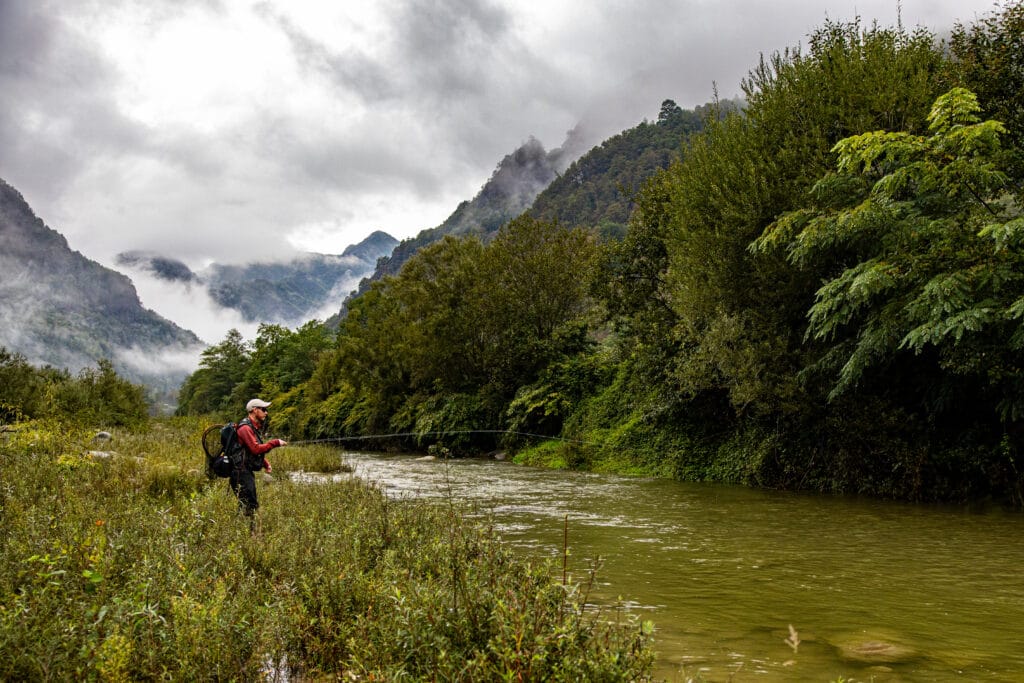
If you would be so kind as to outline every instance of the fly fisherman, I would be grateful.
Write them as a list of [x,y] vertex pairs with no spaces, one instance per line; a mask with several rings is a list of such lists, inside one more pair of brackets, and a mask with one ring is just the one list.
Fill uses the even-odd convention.
[[240,458],[233,458],[234,464],[229,481],[230,488],[237,497],[243,514],[250,518],[250,527],[254,526],[254,513],[259,507],[255,484],[255,472],[264,469],[269,473],[272,468],[265,454],[277,447],[286,445],[286,441],[276,438],[264,444],[261,432],[268,420],[268,409],[271,404],[255,397],[246,404],[247,417],[238,423],[236,430],[237,436],[237,448]]

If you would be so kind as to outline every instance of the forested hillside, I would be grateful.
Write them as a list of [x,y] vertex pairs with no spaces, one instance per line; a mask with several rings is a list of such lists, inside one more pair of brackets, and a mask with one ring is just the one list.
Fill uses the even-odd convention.
[[[450,236],[416,252],[400,271],[377,282],[351,305],[336,337],[293,349],[303,368],[284,379],[275,358],[240,341],[228,356],[275,406],[277,427],[307,437],[409,433],[380,444],[422,448],[435,443],[459,454],[509,447],[521,461],[783,488],[862,493],[908,499],[994,499],[1024,504],[1024,478],[1016,465],[1024,439],[1024,245],[1021,74],[1024,70],[1024,4],[1016,2],[956,31],[947,46],[926,30],[828,22],[811,34],[804,51],[782,50],[753,66],[743,84],[745,109],[706,119],[700,133],[675,132],[684,153],[646,181],[629,206],[627,186],[615,197],[595,189],[589,196],[563,190],[596,168],[578,164],[530,212],[503,224],[494,239]],[[228,361],[207,356],[195,389],[207,391]],[[615,234],[624,219],[623,238],[602,244],[596,233]],[[633,134],[660,137],[662,120]],[[627,136],[607,142],[607,161],[616,146],[633,140]],[[547,443],[522,433],[549,435]]]
[[737,111],[737,103],[727,102],[699,107],[694,111],[684,110],[671,100],[664,100],[656,123],[644,122],[605,141],[575,161],[541,193],[531,207],[531,214],[540,219],[557,222],[565,227],[586,227],[594,229],[605,239],[622,237],[634,205],[634,199],[645,181],[657,172],[666,168],[677,158],[688,135],[700,131],[707,116],[717,117],[728,111]]

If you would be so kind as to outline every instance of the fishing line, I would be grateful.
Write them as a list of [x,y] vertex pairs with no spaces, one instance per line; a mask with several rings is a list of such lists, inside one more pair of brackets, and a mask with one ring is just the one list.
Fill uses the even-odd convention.
[[485,429],[477,429],[475,430],[437,431],[419,432],[400,432],[384,434],[330,437],[298,441],[288,441],[289,445],[303,445],[390,438],[400,438],[455,435],[484,434],[504,434],[553,440],[580,445],[597,445],[591,442],[563,437],[511,430]]

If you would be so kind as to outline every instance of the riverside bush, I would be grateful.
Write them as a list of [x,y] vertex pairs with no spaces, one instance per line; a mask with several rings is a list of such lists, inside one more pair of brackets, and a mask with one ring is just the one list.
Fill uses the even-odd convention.
[[553,581],[551,566],[514,556],[484,523],[468,520],[453,506],[391,499],[356,479],[307,484],[280,478],[261,486],[258,531],[251,533],[224,481],[207,482],[200,469],[199,439],[204,424],[188,420],[154,423],[147,433],[113,433],[109,457],[91,457],[83,443],[86,435],[53,423],[21,423],[1,441],[0,521],[6,531],[0,539],[0,680],[254,680],[284,676],[301,679],[402,680],[642,680],[648,678],[652,660],[647,632],[631,616],[588,609],[577,587]]

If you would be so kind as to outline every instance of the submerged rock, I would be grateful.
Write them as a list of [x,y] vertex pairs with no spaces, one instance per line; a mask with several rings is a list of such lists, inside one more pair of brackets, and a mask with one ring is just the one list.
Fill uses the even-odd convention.
[[918,654],[915,650],[887,634],[865,632],[856,634],[845,634],[835,639],[832,644],[838,649],[841,658],[850,662],[872,665],[893,664],[907,662],[916,658]]

